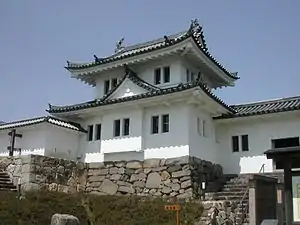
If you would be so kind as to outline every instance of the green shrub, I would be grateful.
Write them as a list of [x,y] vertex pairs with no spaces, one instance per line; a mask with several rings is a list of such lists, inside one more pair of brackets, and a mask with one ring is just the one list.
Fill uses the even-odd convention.
[[[33,192],[27,193],[24,199],[18,200],[15,193],[11,192],[0,192],[0,225],[50,225],[51,218],[53,214],[58,213],[71,214],[79,218],[81,225],[114,225],[118,224],[127,225],[136,225],[140,224],[147,225],[175,225],[175,212],[167,211],[164,210],[164,205],[167,204],[164,200],[157,198],[142,198],[135,196],[109,196],[87,195],[78,194],[72,195],[56,192]],[[203,209],[199,203],[190,202],[182,204],[181,217],[181,224],[191,224],[201,217]]]

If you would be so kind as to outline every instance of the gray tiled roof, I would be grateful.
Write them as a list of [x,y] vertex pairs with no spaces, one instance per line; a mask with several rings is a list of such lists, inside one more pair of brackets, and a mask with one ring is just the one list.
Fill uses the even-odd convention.
[[95,57],[95,61],[87,63],[78,63],[68,62],[66,69],[71,70],[76,70],[81,69],[88,68],[104,64],[142,54],[147,53],[174,45],[183,41],[191,37],[195,42],[200,50],[228,76],[235,79],[239,79],[236,73],[232,73],[225,69],[225,67],[220,64],[209,52],[205,42],[203,32],[201,27],[195,19],[191,25],[190,29],[179,33],[167,36],[151,41],[140,44],[135,45],[122,48],[119,52],[110,56],[102,58]]
[[86,132],[79,124],[71,122],[69,122],[56,118],[49,116],[45,116],[43,117],[33,118],[24,120],[6,123],[0,124],[0,130],[10,129],[27,126],[37,124],[46,122],[51,124],[69,129],[84,132]]
[[294,96],[296,97],[291,97],[272,100],[263,101],[245,104],[233,105],[229,106],[237,112],[233,114],[231,114],[223,115],[219,117],[218,117],[214,119],[231,118],[249,116],[255,115],[259,115],[271,113],[283,112],[287,111],[300,110],[300,96]]

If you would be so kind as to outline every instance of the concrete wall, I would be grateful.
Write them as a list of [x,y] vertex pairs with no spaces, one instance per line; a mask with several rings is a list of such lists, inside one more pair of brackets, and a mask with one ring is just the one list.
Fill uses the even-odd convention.
[[[223,166],[225,173],[258,173],[263,163],[265,165],[265,172],[273,172],[273,162],[265,157],[264,152],[272,147],[271,142],[272,139],[286,138],[291,137],[296,137],[300,136],[300,121],[299,112],[294,112],[292,113],[283,113],[271,114],[264,116],[255,116],[241,119],[231,120],[225,123],[221,121],[216,121],[217,127],[218,147],[217,162]],[[247,133],[249,140],[249,152],[232,152],[231,143],[231,137],[235,135],[242,135]]]

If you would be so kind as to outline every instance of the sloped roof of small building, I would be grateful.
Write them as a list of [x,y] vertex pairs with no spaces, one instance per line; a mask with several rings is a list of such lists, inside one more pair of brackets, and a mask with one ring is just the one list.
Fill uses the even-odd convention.
[[93,62],[83,63],[76,63],[67,61],[68,63],[66,69],[70,70],[77,70],[94,67],[96,66],[105,64],[139,55],[155,51],[161,49],[176,45],[189,38],[193,39],[200,50],[229,77],[235,79],[239,79],[236,72],[234,73],[229,72],[226,68],[219,63],[209,52],[204,38],[202,26],[200,26],[197,20],[193,20],[191,24],[189,29],[179,33],[171,35],[166,35],[162,38],[161,38],[143,43],[130,46],[126,47],[122,47],[114,54],[106,57],[100,58],[94,55],[95,60]]
[[43,116],[45,117],[40,117],[28,119],[17,121],[6,123],[0,124],[0,131],[2,130],[18,128],[33,125],[43,123],[48,123],[53,125],[62,127],[73,130],[82,132],[86,132],[79,124],[72,122],[64,121],[64,120],[49,116]]
[[250,103],[234,105],[229,106],[237,112],[233,114],[226,114],[216,118],[214,119],[220,119],[233,118],[249,116],[260,115],[272,113],[286,112],[289,111],[300,110],[300,96],[293,96],[295,97],[279,98],[281,99],[269,100],[263,101]]

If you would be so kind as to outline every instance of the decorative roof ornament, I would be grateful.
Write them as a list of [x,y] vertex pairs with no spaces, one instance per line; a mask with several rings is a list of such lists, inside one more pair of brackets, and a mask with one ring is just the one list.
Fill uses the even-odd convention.
[[164,34],[165,43],[170,44],[172,44],[172,40],[174,39],[169,39],[169,37],[165,35]]
[[95,63],[97,63],[101,61],[101,58],[99,58],[94,54]]
[[188,31],[191,32],[201,32],[202,29],[198,21],[198,19],[193,19],[195,20],[191,20],[191,22],[190,27]]
[[119,42],[117,42],[115,50],[115,53],[117,53],[123,49],[124,48],[123,44],[124,40],[124,36]]

